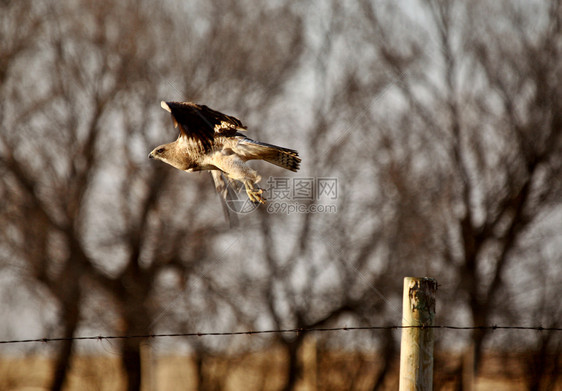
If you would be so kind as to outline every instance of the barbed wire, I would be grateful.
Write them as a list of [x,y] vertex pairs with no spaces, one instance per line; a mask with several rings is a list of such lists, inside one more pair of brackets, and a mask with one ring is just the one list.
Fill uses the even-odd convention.
[[174,333],[165,333],[130,335],[107,335],[44,338],[28,339],[0,340],[0,344],[44,343],[54,342],[71,341],[97,340],[100,341],[107,340],[130,339],[145,339],[183,337],[205,337],[228,336],[250,335],[269,334],[294,333],[329,332],[352,331],[387,330],[410,329],[437,329],[460,330],[508,330],[531,331],[553,331],[558,332],[562,331],[562,327],[524,326],[503,326],[499,325],[485,326],[462,326],[440,325],[421,325],[417,326],[397,325],[392,325],[388,326],[368,326],[346,327],[318,328],[299,328],[285,329],[255,330],[220,332],[196,332]]

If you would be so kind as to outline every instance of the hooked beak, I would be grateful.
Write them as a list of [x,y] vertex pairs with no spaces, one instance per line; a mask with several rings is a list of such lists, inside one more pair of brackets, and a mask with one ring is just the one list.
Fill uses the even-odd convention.
[[154,159],[154,157],[153,152],[150,152],[148,156],[149,159]]

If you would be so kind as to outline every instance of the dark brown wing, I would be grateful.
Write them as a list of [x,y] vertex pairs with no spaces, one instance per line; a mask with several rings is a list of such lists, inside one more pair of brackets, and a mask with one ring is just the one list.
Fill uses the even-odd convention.
[[190,102],[166,102],[162,101],[161,105],[165,110],[170,111],[175,123],[180,127],[180,135],[188,138],[198,143],[205,150],[211,149],[216,134],[228,137],[235,135],[237,131],[244,130],[247,128],[237,118],[223,114],[204,105],[200,105]]

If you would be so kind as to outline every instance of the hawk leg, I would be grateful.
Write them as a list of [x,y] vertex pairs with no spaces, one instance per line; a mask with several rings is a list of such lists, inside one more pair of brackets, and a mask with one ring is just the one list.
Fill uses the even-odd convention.
[[250,200],[254,203],[265,203],[265,199],[262,195],[264,191],[256,184],[261,180],[261,176],[254,170],[245,164],[246,163],[235,154],[224,156],[226,155],[221,155],[213,164],[229,177],[229,178],[240,181],[244,184],[246,192]]

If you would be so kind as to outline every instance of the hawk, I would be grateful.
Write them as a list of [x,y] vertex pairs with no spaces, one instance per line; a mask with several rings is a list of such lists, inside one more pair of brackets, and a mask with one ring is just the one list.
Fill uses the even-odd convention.
[[239,119],[216,111],[206,106],[188,102],[167,102],[161,101],[161,107],[171,113],[174,125],[179,128],[180,133],[176,141],[158,146],[151,151],[148,157],[152,159],[158,159],[180,170],[190,172],[210,170],[218,192],[225,201],[231,185],[238,181],[242,183],[250,200],[255,204],[264,203],[263,190],[259,188],[257,184],[261,179],[257,172],[245,163],[251,159],[263,160],[283,168],[296,172],[299,168],[301,160],[297,151],[253,140],[241,134],[246,128]]

